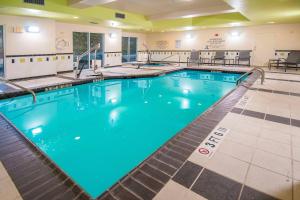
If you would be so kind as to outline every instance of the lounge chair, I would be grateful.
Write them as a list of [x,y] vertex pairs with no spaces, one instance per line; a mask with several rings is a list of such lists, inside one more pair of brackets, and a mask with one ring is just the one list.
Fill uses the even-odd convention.
[[249,67],[251,63],[250,62],[251,57],[250,52],[251,51],[239,51],[238,57],[237,55],[236,58],[236,64],[238,64],[239,66],[241,60],[242,61],[247,61],[248,63],[247,67],[248,65]]
[[280,67],[284,67],[286,73],[287,68],[291,67],[292,68],[296,68],[297,71],[298,65],[300,65],[300,51],[291,51],[286,59],[282,58],[278,59],[271,59],[269,62],[269,69],[271,69],[271,67],[275,65],[277,68]]
[[225,65],[225,60],[226,62],[225,55],[225,51],[216,51],[215,55],[211,58],[211,65],[214,64],[216,64],[216,61],[223,61],[223,65]]
[[200,61],[200,51],[193,51],[195,50],[191,51],[191,53],[190,57],[187,58],[187,65],[188,67],[190,63],[197,63],[199,67]]

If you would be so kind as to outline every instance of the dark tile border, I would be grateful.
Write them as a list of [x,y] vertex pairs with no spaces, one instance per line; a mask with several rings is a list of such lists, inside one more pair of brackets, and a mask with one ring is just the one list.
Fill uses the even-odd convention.
[[[299,82],[300,84],[300,80],[293,80],[287,79],[273,78],[266,78],[264,79],[271,80],[281,81],[290,82]],[[300,75],[299,73],[298,75]]]
[[300,97],[300,93],[287,92],[283,91],[273,90],[260,88],[256,88],[252,87],[251,89],[250,87],[250,90],[254,90],[264,92],[271,93],[280,94],[294,96]]
[[[148,198],[156,195],[164,185],[181,167],[186,161],[189,156],[205,138],[233,107],[247,90],[247,88],[254,83],[258,76],[256,73],[252,73],[248,79],[244,84],[233,90],[217,102],[206,111],[167,142],[138,166],[122,178],[113,186],[96,199],[125,199]],[[1,131],[0,138],[5,140],[1,140],[5,146],[9,146],[9,148],[0,148],[0,157],[5,167],[15,183],[24,200],[35,198],[36,199],[90,199],[90,197],[65,174],[48,158],[41,152],[8,121],[2,116],[0,119],[0,128],[4,130]],[[36,168],[37,172],[28,174],[23,171],[29,163],[32,163],[32,167]],[[30,188],[26,180],[34,180]],[[12,145],[8,142],[15,139],[18,141]],[[157,74],[159,75],[173,72],[173,71]],[[44,169],[44,173],[40,174],[40,169]],[[94,80],[83,80],[86,82],[91,82]],[[141,189],[145,192],[143,194],[139,193]],[[24,164],[18,160],[24,160]],[[43,184],[39,184],[39,180],[43,182]],[[141,78],[146,76],[137,76]],[[5,127],[8,131],[4,131]],[[16,162],[19,165],[15,166]]]
[[[266,114],[264,113],[254,111],[248,110],[243,110],[242,113],[238,113],[238,114],[242,114],[247,116],[256,117],[254,118],[264,119]],[[242,110],[241,108],[240,110]]]
[[253,111],[245,109],[238,108],[234,107],[231,111],[232,113],[245,115],[246,116],[252,117],[265,120],[274,122],[286,125],[292,125],[290,126],[300,127],[300,120],[291,118],[289,118],[281,116],[264,113],[255,111]]

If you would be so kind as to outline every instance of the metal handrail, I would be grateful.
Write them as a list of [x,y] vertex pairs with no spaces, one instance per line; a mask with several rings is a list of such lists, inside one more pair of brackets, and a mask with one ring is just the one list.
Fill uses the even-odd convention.
[[256,67],[252,69],[251,70],[244,74],[240,77],[237,79],[236,84],[237,85],[239,85],[243,80],[243,78],[255,71],[258,71],[260,73],[261,77],[261,84],[263,84],[265,79],[265,72],[262,68],[258,67]]
[[22,89],[23,90],[27,91],[27,92],[32,94],[34,104],[36,101],[36,95],[34,91],[28,88],[22,86],[9,80],[5,79],[0,77],[0,81],[10,84]]
[[77,64],[76,73],[76,78],[79,78],[83,68],[83,65],[80,70],[79,67],[79,63],[81,59],[89,54],[90,52],[95,51],[95,59],[96,61],[96,56],[97,50],[101,48],[101,47],[100,43],[98,43],[90,49],[78,56],[77,57],[77,61],[75,62],[77,62],[76,66]]
[[160,60],[159,60],[155,62],[160,62],[165,61],[165,60],[174,56],[178,56],[178,65],[180,65],[180,61],[181,59],[180,55],[176,54],[172,54],[172,55],[166,57]]
[[150,64],[151,62],[151,55],[152,53],[148,46],[148,44],[147,46],[144,42],[143,45],[144,46],[146,50],[148,55],[147,58],[147,64]]

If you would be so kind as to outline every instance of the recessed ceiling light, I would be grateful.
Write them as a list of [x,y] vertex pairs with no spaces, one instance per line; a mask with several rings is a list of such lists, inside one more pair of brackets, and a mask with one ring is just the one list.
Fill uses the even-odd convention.
[[240,26],[242,24],[238,22],[234,22],[229,24],[232,26]]
[[274,24],[276,22],[273,21],[271,21],[267,23],[271,24]]
[[76,19],[80,18],[77,16],[72,17],[75,19]]
[[42,12],[40,10],[32,9],[28,9],[29,12],[35,14],[40,14]]
[[188,26],[183,29],[185,30],[192,30],[194,28],[192,26]]
[[240,35],[241,34],[237,31],[233,31],[232,33],[231,31],[231,36],[236,37]]

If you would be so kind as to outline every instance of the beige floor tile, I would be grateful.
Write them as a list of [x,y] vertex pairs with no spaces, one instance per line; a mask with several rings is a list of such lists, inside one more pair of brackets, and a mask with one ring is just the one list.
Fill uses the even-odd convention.
[[253,148],[256,148],[258,137],[253,136],[248,134],[245,134],[241,133],[238,131],[231,130],[227,136],[226,136],[225,140],[227,140],[242,144],[243,145],[249,146]]
[[6,170],[0,160],[0,180],[4,179],[8,177],[7,171]]
[[268,169],[274,172],[279,173],[285,176],[292,176],[292,172],[291,159],[279,156],[274,154],[259,150],[256,150],[253,157],[252,163],[263,168]]
[[0,180],[0,199],[3,200],[14,200],[21,196],[20,195],[15,186],[12,182],[10,178],[7,178]]
[[163,188],[154,198],[153,200],[205,200],[207,199],[203,197],[186,188],[175,182],[171,180],[163,187]]
[[292,137],[292,146],[297,147],[299,147],[300,149],[300,133],[299,136],[293,136],[295,135],[290,136]]
[[293,164],[293,178],[298,181],[300,181],[300,162],[299,161],[295,161],[294,159]]
[[291,126],[290,131],[290,132],[292,135],[300,137],[300,128],[299,127]]
[[260,138],[258,139],[257,148],[277,155],[286,157],[290,158],[292,157],[291,152],[291,146],[288,144],[279,143],[274,141],[269,140],[269,139]]
[[237,123],[235,127],[232,129],[235,131],[253,136],[259,136],[262,124],[258,120],[254,120],[254,118],[250,119],[249,118],[251,117],[246,117],[248,118],[245,118],[239,122],[237,120],[236,124]]
[[213,157],[209,160],[206,166],[206,168],[216,172],[222,175],[242,183],[244,182],[247,171],[249,164],[225,154],[218,152],[216,152]]
[[237,143],[229,140],[224,140],[218,149],[219,152],[226,154],[238,159],[246,162],[250,162],[252,158],[253,152],[254,154],[254,149],[248,146]]
[[293,156],[292,156],[294,160],[300,161],[300,148],[298,147],[294,147],[293,146],[292,151]]
[[219,126],[221,126],[231,129],[233,129],[236,124],[236,121],[240,119],[240,115],[233,113],[228,113],[219,124]]
[[274,122],[268,121],[265,120],[263,123],[263,128],[268,129],[273,131],[277,131],[281,133],[291,134],[292,128],[291,126],[287,125]]
[[191,156],[187,159],[190,161],[203,167],[206,167],[208,160],[209,162],[209,157],[204,156],[199,153],[197,149],[190,155]]
[[245,184],[257,190],[265,193],[280,199],[287,200],[292,200],[292,179],[286,177],[262,168],[255,166],[251,165],[246,180]]
[[275,107],[269,106],[267,113],[273,115],[281,116],[284,117],[289,118],[291,117],[291,113],[290,109],[286,109],[279,107]]
[[289,144],[291,143],[291,135],[283,133],[279,131],[267,129],[268,128],[263,128],[261,131],[261,135],[259,135],[263,138],[278,142],[280,143]]

